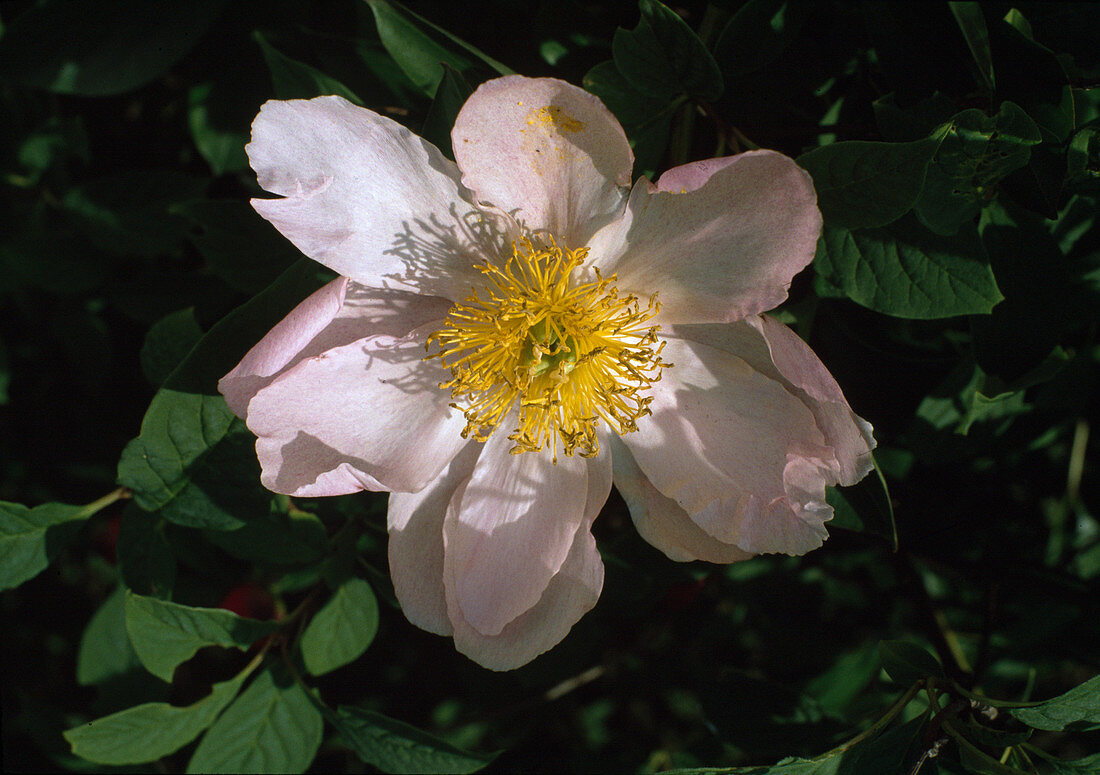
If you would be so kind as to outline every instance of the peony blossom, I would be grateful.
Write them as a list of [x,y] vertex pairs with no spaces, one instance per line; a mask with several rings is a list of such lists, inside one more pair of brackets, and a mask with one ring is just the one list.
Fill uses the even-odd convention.
[[590,529],[615,482],[642,537],[673,560],[729,563],[760,553],[800,554],[819,547],[827,536],[826,486],[856,482],[871,469],[872,428],[853,413],[834,379],[806,344],[765,312],[785,300],[792,277],[811,261],[822,223],[811,178],[788,157],[766,150],[690,163],[631,185],[633,154],[620,124],[597,98],[560,80],[509,76],[486,82],[465,102],[452,133],[456,164],[400,124],[337,97],[267,102],[255,120],[248,154],[262,187],[280,198],[252,200],[256,210],[307,255],[341,275],[290,312],[219,384],[228,403],[256,435],[263,484],[275,492],[308,497],[388,490],[389,557],[395,592],[408,619],[422,629],[453,637],[457,649],[485,667],[501,671],[521,666],[559,642],[600,596],[604,568]]

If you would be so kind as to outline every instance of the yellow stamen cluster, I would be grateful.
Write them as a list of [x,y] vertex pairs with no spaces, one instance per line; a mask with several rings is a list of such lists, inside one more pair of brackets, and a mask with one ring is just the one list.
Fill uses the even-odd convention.
[[638,419],[650,413],[647,390],[671,364],[660,359],[664,343],[657,340],[658,326],[645,325],[659,310],[655,294],[643,309],[634,295],[619,296],[613,275],[606,279],[594,268],[595,280],[579,281],[571,275],[586,259],[588,248],[573,250],[556,245],[551,239],[545,248],[523,238],[513,244],[513,253],[501,267],[487,263],[477,266],[486,278],[485,286],[451,309],[443,327],[428,338],[441,349],[427,357],[439,357],[453,377],[439,386],[451,390],[455,408],[463,412],[468,422],[462,436],[484,442],[515,406],[519,423],[508,438],[514,442],[513,455],[550,447],[555,461],[559,442],[566,455],[596,456],[599,449],[597,430],[600,419],[619,435],[636,430]]

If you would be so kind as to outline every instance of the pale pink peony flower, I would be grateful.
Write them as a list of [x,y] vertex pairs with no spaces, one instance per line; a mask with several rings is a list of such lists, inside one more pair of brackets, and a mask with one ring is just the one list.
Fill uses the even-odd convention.
[[600,595],[604,571],[590,528],[615,482],[642,537],[675,561],[734,562],[758,553],[801,554],[822,545],[832,511],[825,501],[825,486],[856,483],[871,468],[872,428],[852,412],[838,386],[808,346],[782,324],[761,314],[785,300],[792,276],[811,262],[821,223],[811,179],[790,158],[766,150],[692,163],[630,186],[633,156],[621,126],[596,97],[559,80],[509,76],[484,83],[461,109],[452,135],[457,165],[405,127],[337,97],[266,103],[254,123],[248,154],[262,186],[282,198],[253,200],[253,206],[303,252],[342,275],[295,308],[219,384],[227,402],[256,435],[265,486],[293,496],[335,495],[364,490],[389,491],[389,556],[396,594],[410,622],[432,632],[453,636],[457,649],[485,667],[500,670],[521,666],[559,642]]

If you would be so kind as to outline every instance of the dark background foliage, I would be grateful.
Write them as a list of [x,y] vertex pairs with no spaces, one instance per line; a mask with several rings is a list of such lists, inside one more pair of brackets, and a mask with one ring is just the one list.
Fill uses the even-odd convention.
[[[757,773],[1099,772],[1100,687],[1092,680],[1061,723],[1038,721],[1002,702],[1050,699],[1100,672],[1100,528],[1095,509],[1100,233],[1094,227],[1100,180],[1100,13],[1092,3],[897,3],[655,2],[414,2],[407,11],[384,2],[59,0],[0,4],[0,496],[5,537],[40,519],[35,547],[5,542],[0,559],[9,569],[36,551],[47,570],[5,580],[0,611],[4,768],[14,771],[95,769],[72,753],[61,731],[143,702],[195,703],[255,655],[209,646],[159,681],[134,657],[115,588],[188,606],[222,607],[253,618],[311,616],[334,589],[362,595],[347,580],[366,579],[379,600],[374,642],[349,665],[309,680],[329,708],[356,707],[427,729],[440,768],[483,765],[459,750],[502,751],[487,771],[658,771],[676,767],[761,765]],[[294,502],[261,491],[249,433],[217,404],[215,379],[323,276],[246,205],[259,191],[242,148],[264,100],[339,93],[411,127],[449,152],[448,130],[468,90],[495,74],[494,61],[525,75],[558,77],[597,92],[621,120],[635,145],[636,173],[653,175],[682,162],[764,146],[800,158],[817,183],[827,226],[814,266],[798,277],[779,316],[808,340],[876,431],[881,476],[836,494],[833,534],[823,549],[799,558],[766,556],[728,567],[672,563],[637,537],[623,502],[614,494],[595,526],[608,573],[601,602],[555,650],[511,674],[488,673],[405,621],[386,587],[384,494]],[[175,461],[175,474],[142,465],[163,441],[153,427],[185,409],[219,425],[217,443]],[[364,771],[339,724],[327,729],[314,770]],[[94,501],[123,483],[133,495],[81,514],[15,507]],[[161,758],[162,771],[182,771],[196,745]],[[777,760],[841,751],[814,763]]]

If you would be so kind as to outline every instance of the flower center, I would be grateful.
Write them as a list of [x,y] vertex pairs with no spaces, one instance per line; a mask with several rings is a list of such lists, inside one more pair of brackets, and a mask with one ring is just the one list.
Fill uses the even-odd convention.
[[605,278],[594,268],[595,280],[583,282],[571,275],[586,259],[588,248],[572,250],[553,243],[541,248],[527,239],[520,239],[502,268],[487,263],[477,266],[486,277],[486,286],[452,308],[443,327],[428,338],[429,347],[434,341],[441,349],[427,357],[438,357],[453,377],[439,386],[451,390],[455,408],[463,412],[468,422],[461,436],[484,442],[514,406],[518,406],[518,424],[508,439],[514,441],[513,455],[550,447],[555,461],[559,442],[567,455],[595,456],[600,448],[596,433],[600,419],[619,435],[637,430],[637,419],[650,414],[648,388],[670,364],[659,359],[664,343],[657,341],[658,325],[645,325],[660,310],[654,294],[643,309],[634,295],[620,296],[614,285],[617,276]]

